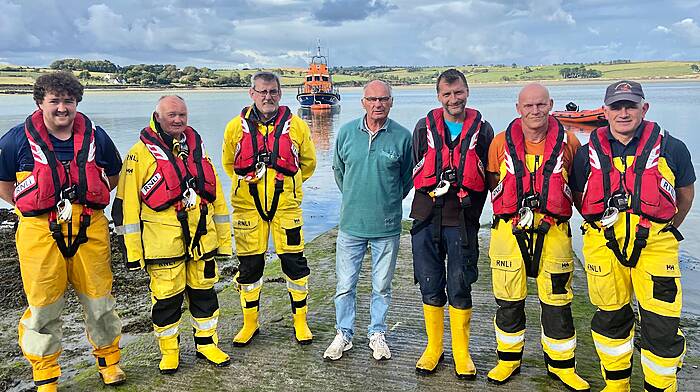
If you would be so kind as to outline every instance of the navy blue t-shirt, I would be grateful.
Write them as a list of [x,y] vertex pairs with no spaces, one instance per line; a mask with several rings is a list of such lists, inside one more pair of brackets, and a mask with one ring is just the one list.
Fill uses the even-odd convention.
[[[24,122],[12,128],[0,138],[0,181],[16,182],[16,172],[33,171],[34,161],[24,129]],[[107,176],[113,176],[119,174],[122,166],[122,160],[116,147],[105,131],[100,127],[96,125],[95,134],[95,158],[97,165],[103,168]],[[73,138],[63,141],[49,135],[51,141],[58,160],[63,161],[70,161],[74,158]]]
[[[665,144],[665,148],[660,153],[666,160],[675,177],[675,188],[680,188],[693,184],[696,180],[694,169],[689,151],[686,145],[678,139],[668,134],[668,139]],[[569,186],[573,192],[583,193],[590,172],[589,149],[589,143],[578,148],[573,163],[572,174],[569,179]],[[639,142],[644,123],[642,123],[636,131],[634,136],[626,146],[615,139],[609,131],[607,136],[610,144],[613,157],[634,156]]]

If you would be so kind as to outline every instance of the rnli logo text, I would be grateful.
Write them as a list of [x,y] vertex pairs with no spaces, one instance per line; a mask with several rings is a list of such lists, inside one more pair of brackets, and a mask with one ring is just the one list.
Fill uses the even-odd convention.
[[244,220],[238,220],[237,222],[237,226],[250,227],[251,225],[252,224],[248,221]]
[[496,265],[499,267],[504,267],[508,268],[512,267],[512,261],[504,260],[496,260]]
[[668,271],[675,271],[675,266],[673,265],[668,265],[666,266],[667,270]]
[[154,176],[145,183],[141,190],[141,192],[145,197],[162,179],[162,175],[159,173],[155,173]]
[[600,273],[602,269],[600,266],[596,265],[588,264],[587,267],[588,270],[592,272],[595,272]]

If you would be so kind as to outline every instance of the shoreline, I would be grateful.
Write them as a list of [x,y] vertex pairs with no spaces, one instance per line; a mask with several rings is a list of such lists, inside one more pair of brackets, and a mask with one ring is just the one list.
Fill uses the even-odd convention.
[[[246,92],[250,88],[241,86],[233,87],[169,87],[159,86],[155,87],[127,86],[116,87],[107,85],[103,86],[86,86],[85,93],[116,93],[121,92],[125,93],[144,92],[186,92],[195,93]],[[617,78],[594,78],[592,79],[552,79],[492,82],[468,82],[471,87],[490,88],[513,87],[520,87],[530,83],[539,83],[552,86],[571,85],[603,85],[621,79]],[[700,83],[700,77],[681,78],[673,77],[671,78],[639,78],[634,80],[646,83]],[[0,95],[25,95],[32,94],[32,85],[0,85]],[[392,85],[392,89],[415,89],[434,88],[434,84],[422,84]],[[341,89],[353,91],[363,88],[360,86],[337,86]],[[282,89],[295,89],[297,85],[286,85]]]

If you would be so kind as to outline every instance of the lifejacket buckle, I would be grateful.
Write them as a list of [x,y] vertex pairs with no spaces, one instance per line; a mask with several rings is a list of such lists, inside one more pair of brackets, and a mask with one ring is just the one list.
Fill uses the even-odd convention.
[[58,202],[56,206],[57,214],[57,221],[60,223],[71,222],[72,218],[72,205],[68,199],[64,198]]
[[444,171],[443,171],[441,175],[441,179],[442,181],[446,181],[452,184],[456,183],[457,181],[456,171],[452,168],[449,168]]
[[522,203],[523,207],[532,210],[538,209],[540,206],[539,194],[530,194],[526,196],[525,196]]
[[191,210],[196,207],[196,192],[191,188],[187,188],[183,193],[183,201],[182,201],[184,209],[187,211]]
[[77,190],[75,185],[73,185],[69,187],[61,190],[60,194],[60,198],[62,199],[71,200],[75,200],[77,196]]
[[610,206],[605,210],[603,215],[601,219],[601,227],[606,228],[613,226],[617,221],[619,217],[619,211],[617,207]]
[[441,196],[445,195],[448,191],[451,184],[447,181],[443,179],[437,185],[430,193],[429,191],[429,196],[434,199]]
[[261,162],[257,162],[255,166],[255,169],[254,176],[253,173],[248,174],[245,178],[244,178],[246,182],[251,183],[256,183],[260,181],[264,175],[266,171],[267,167],[265,163]]
[[628,201],[628,196],[623,192],[615,192],[608,200],[608,207],[613,207],[620,211],[625,211],[629,208]]
[[266,151],[265,151],[258,153],[256,159],[256,171],[257,169],[257,164],[263,164],[266,166],[270,164],[270,153]]
[[534,220],[534,214],[531,208],[524,206],[519,209],[518,213],[519,217],[517,227],[524,229],[529,228],[532,224]]

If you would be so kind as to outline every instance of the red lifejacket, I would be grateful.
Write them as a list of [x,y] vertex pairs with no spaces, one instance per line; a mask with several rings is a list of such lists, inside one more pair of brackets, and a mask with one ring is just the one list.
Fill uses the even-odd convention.
[[[530,172],[525,162],[525,141],[520,117],[511,122],[505,132],[506,144],[506,172],[505,176],[492,192],[492,199],[494,214],[500,217],[508,218],[516,214],[523,205],[524,199],[534,200],[538,206],[534,210],[561,220],[568,220],[572,214],[572,198],[570,189],[563,175],[563,155],[567,144],[566,133],[562,125],[553,117],[549,116],[543,161],[534,173]],[[531,184],[534,180],[534,190]]]
[[476,147],[482,122],[481,112],[469,108],[465,109],[466,115],[457,144],[458,148],[451,149],[445,145],[446,126],[444,119],[444,109],[438,108],[430,111],[426,117],[427,148],[421,161],[417,163],[413,170],[413,180],[416,191],[431,192],[442,178],[442,174],[448,169],[453,169],[459,182],[451,184],[462,194],[466,195],[470,192],[483,192],[485,188],[485,176],[483,164],[476,151]]
[[68,198],[77,203],[92,209],[104,209],[110,202],[110,190],[108,180],[103,169],[96,164],[95,159],[96,150],[93,124],[84,114],[77,112],[73,124],[73,158],[70,162],[67,171],[57,158],[45,124],[41,110],[37,110],[25,120],[25,132],[34,160],[33,172],[16,186],[13,197],[16,206],[23,216],[37,216],[55,210],[57,203],[63,198]]
[[257,123],[249,118],[253,107],[245,107],[241,113],[243,136],[237,146],[234,162],[234,171],[241,176],[245,176],[255,172],[255,167],[258,162],[263,162],[267,166],[286,176],[293,176],[299,171],[299,161],[298,152],[289,135],[292,117],[291,110],[286,106],[280,106],[274,122],[274,132],[264,135],[259,132]]
[[584,192],[581,212],[585,219],[592,222],[599,220],[606,208],[611,194],[620,191],[631,196],[631,212],[656,222],[669,222],[676,213],[676,198],[674,185],[663,176],[658,168],[658,160],[664,148],[667,132],[662,135],[660,126],[654,122],[644,121],[642,125],[644,127],[638,144],[633,163],[622,173],[614,167],[612,159],[612,151],[608,136],[610,131],[608,127],[602,127],[591,133],[589,144],[589,153],[590,171]]
[[162,211],[182,200],[183,194],[189,186],[206,202],[213,202],[216,198],[216,178],[214,169],[209,160],[204,156],[201,137],[194,129],[188,126],[183,133],[189,152],[185,161],[174,155],[171,146],[166,146],[162,139],[151,127],[147,127],[142,130],[140,138],[155,159],[157,166],[153,175],[141,188],[141,199],[148,207],[156,211]]

